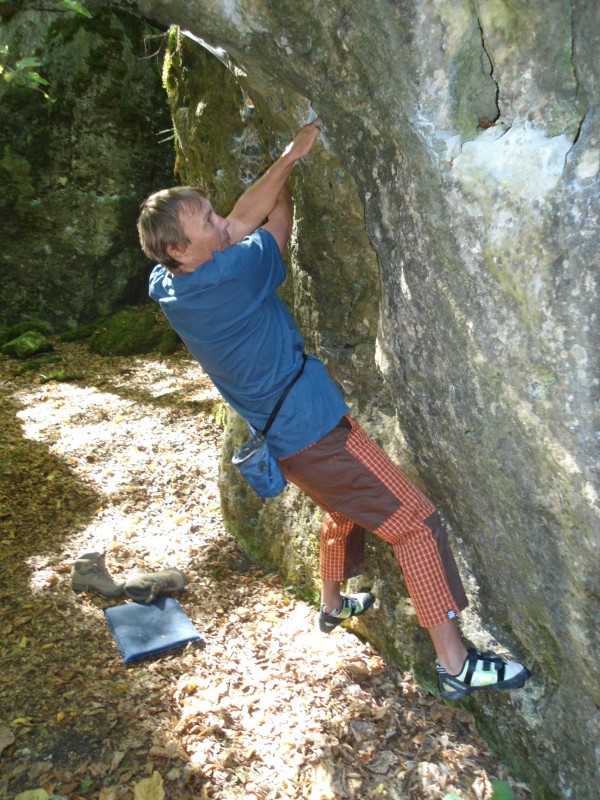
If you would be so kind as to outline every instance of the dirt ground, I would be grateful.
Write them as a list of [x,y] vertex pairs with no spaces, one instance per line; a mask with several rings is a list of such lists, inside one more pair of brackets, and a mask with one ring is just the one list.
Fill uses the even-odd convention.
[[[315,612],[278,578],[249,561],[222,525],[217,479],[221,434],[212,412],[220,398],[188,355],[107,359],[91,355],[84,344],[57,344],[53,363],[20,362],[0,356],[0,596],[0,650],[0,797],[39,800],[49,797],[112,800],[188,800],[244,798],[251,800],[361,798],[487,800],[493,795],[527,800],[528,788],[517,783],[478,736],[468,714],[420,691],[410,678],[350,632],[340,628],[328,637],[315,629]],[[128,601],[126,595],[107,600],[94,594],[75,594],[70,587],[71,566],[78,554],[105,550],[108,568],[115,578],[125,578],[134,567],[183,569],[190,581],[177,598],[203,638],[202,643],[129,664],[122,662],[102,610]]]

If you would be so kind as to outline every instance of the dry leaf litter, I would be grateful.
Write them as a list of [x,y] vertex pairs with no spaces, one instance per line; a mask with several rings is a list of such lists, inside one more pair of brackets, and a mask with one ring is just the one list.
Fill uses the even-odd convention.
[[[278,578],[249,561],[222,525],[217,480],[221,433],[213,418],[220,397],[195,363],[181,351],[170,357],[101,358],[91,355],[84,345],[55,343],[59,364],[42,365],[18,375],[19,362],[1,356],[0,563],[2,567],[0,625],[0,796],[20,800],[95,798],[102,800],[201,800],[205,798],[262,800],[358,798],[490,800],[493,780],[508,780],[517,800],[530,797],[477,735],[469,715],[420,691],[411,678],[345,629],[324,636],[315,628],[315,612]],[[122,662],[104,618],[103,608],[126,601],[72,592],[69,582],[73,559],[90,550],[106,551],[110,574],[124,579],[133,567],[184,569],[191,583],[177,599],[204,638],[204,643],[128,665]]]

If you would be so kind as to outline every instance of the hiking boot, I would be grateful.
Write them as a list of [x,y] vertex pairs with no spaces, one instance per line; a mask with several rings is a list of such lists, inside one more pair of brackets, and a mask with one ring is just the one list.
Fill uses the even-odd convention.
[[325,611],[325,605],[322,604],[318,620],[320,630],[325,633],[329,633],[343,621],[352,617],[361,615],[374,604],[375,598],[368,592],[364,592],[342,596],[342,610],[334,609],[329,613]]
[[487,690],[501,691],[521,688],[531,675],[530,671],[521,664],[514,662],[506,662],[500,657],[493,654],[481,654],[474,649],[469,649],[462,670],[456,675],[450,675],[436,659],[435,665],[438,672],[438,683],[440,691],[443,697],[450,700],[456,700],[469,695],[476,691]]
[[155,572],[149,572],[139,567],[133,571],[125,582],[125,594],[136,602],[147,603],[152,603],[158,594],[162,593],[182,590],[188,582],[187,578],[183,572],[177,569],[171,569]]
[[76,592],[80,592],[93,590],[103,596],[110,597],[124,593],[125,581],[115,581],[109,573],[105,565],[105,553],[92,552],[80,555],[74,563],[71,576],[71,588]]

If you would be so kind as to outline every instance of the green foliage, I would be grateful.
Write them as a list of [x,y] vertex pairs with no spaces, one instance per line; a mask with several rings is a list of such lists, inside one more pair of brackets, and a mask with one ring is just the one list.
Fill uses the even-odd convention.
[[163,136],[163,138],[158,140],[160,144],[170,141],[174,141],[176,137],[175,129],[172,127],[159,131],[158,134],[159,136]]
[[309,604],[316,608],[319,608],[320,598],[320,592],[313,587],[301,586],[290,584],[284,587],[284,592]]
[[161,313],[152,307],[139,307],[125,310],[105,321],[95,330],[90,339],[89,346],[91,351],[106,356],[121,356],[147,353],[155,350],[163,354],[173,353],[179,344],[178,337],[168,324]]
[[39,374],[39,383],[42,385],[51,382],[68,382],[80,380],[82,375],[68,373],[63,370],[58,370]]
[[28,57],[21,59],[12,67],[7,63],[9,56],[8,46],[5,44],[0,52],[0,74],[6,83],[41,91],[46,99],[51,99],[43,87],[49,85],[47,80],[42,77],[35,69],[41,66],[41,62],[37,59],[33,57]]
[[72,11],[86,17],[86,18],[91,19],[93,16],[89,10],[85,8],[82,4],[73,0],[62,0],[59,4],[60,8]]
[[[12,85],[40,91],[47,100],[54,102],[44,87],[49,87],[49,82],[36,70],[43,65],[37,57],[29,56],[19,59],[13,66],[11,62],[11,56],[8,45],[4,45],[0,50],[0,74],[4,81]],[[73,12],[89,19],[93,17],[90,11],[81,4],[75,0],[60,0],[55,4],[57,10]]]

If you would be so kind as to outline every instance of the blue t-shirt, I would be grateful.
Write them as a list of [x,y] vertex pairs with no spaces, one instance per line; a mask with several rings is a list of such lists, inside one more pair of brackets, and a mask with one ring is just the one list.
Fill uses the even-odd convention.
[[[276,241],[269,232],[262,228],[222,252],[214,253],[213,258],[190,273],[174,275],[161,265],[156,266],[150,275],[150,296],[159,303],[168,320],[222,395],[240,415],[256,429],[263,429],[280,395],[301,368],[304,341],[287,307],[275,291],[285,278],[285,266]],[[301,378],[294,384],[268,433],[269,448],[276,458],[289,456],[316,442],[333,429],[349,408],[318,357],[309,356]]]

